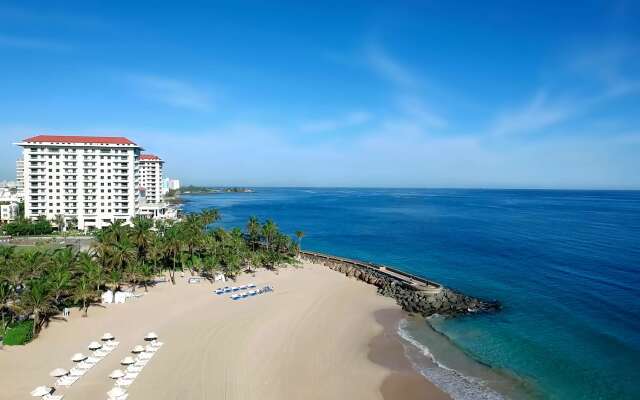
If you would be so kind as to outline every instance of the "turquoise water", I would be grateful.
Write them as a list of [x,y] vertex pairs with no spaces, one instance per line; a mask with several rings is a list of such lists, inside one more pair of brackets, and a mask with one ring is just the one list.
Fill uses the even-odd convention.
[[[436,280],[471,295],[499,299],[504,305],[504,310],[498,314],[446,320],[436,318],[430,322],[464,353],[502,373],[512,376],[530,390],[528,396],[556,399],[640,399],[640,192],[601,191],[346,189],[257,189],[256,193],[189,196],[184,211],[216,206],[221,210],[224,226],[243,226],[250,215],[274,219],[285,233],[300,229],[307,233],[302,243],[304,248],[393,265],[412,273]],[[408,331],[422,344],[433,347],[431,353],[445,366],[458,361],[446,358],[454,352],[440,349],[443,345],[433,341],[424,321],[409,321]],[[470,387],[468,395],[456,391],[457,398],[475,398]],[[522,392],[505,393],[513,397],[526,397]]]

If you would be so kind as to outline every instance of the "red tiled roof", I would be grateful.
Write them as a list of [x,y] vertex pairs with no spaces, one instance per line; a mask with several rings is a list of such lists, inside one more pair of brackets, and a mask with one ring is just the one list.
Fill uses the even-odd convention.
[[124,137],[112,137],[90,136],[70,136],[48,135],[38,135],[23,140],[26,142],[43,142],[66,143],[86,143],[109,144],[131,144],[135,145],[135,143]]
[[160,160],[160,157],[157,156],[153,154],[141,154],[139,158],[141,159],[139,160]]

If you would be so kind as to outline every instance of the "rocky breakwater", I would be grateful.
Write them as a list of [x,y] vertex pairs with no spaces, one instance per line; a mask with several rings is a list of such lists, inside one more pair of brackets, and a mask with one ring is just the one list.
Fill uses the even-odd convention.
[[471,297],[442,286],[437,283],[404,273],[398,270],[384,266],[370,264],[358,261],[313,252],[303,251],[301,257],[309,261],[322,265],[353,278],[358,279],[372,285],[376,286],[379,294],[394,298],[399,305],[407,312],[420,314],[426,317],[436,314],[451,316],[485,312],[492,312],[500,309],[500,303],[496,301],[489,301]]

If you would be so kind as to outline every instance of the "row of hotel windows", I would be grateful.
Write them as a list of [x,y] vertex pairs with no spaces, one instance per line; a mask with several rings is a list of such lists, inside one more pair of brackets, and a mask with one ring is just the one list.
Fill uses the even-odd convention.
[[60,149],[62,152],[71,153],[75,153],[79,150],[83,150],[85,154],[86,153],[95,153],[97,149],[101,153],[127,153],[131,149],[99,149],[93,148],[87,149],[65,148],[61,148],[44,146],[42,147],[35,147],[31,148],[31,152],[36,152],[40,151],[41,152],[48,151],[55,152],[59,152]]
[[[57,214],[61,214],[61,209],[53,210],[49,210],[46,212],[43,210],[35,209],[31,209],[31,214],[37,215],[38,214],[49,214],[53,215]],[[128,214],[130,210],[126,209],[113,209],[114,213],[121,214]],[[64,209],[64,214],[77,214],[77,209]],[[96,214],[98,210],[96,209],[85,209],[85,214]],[[107,209],[106,212],[104,208],[99,211],[102,213],[111,213],[112,209]]]
[[[84,160],[93,160],[97,159],[106,160],[126,160],[129,158],[126,156],[104,156],[102,155],[98,156],[93,155],[89,156],[84,156]],[[45,158],[52,159],[60,159],[60,155],[42,154],[30,154],[31,161],[32,160]],[[64,159],[76,160],[76,155],[70,156],[64,155]]]

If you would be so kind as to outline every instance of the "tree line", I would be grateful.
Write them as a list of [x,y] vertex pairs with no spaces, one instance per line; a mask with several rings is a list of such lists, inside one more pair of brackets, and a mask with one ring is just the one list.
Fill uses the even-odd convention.
[[31,248],[19,249],[9,246],[0,246],[0,334],[18,320],[30,319],[33,323],[33,338],[47,324],[67,307],[78,307],[86,317],[89,307],[99,301],[101,292],[107,289],[117,291],[125,284],[134,290],[154,284],[156,275],[168,273],[171,283],[175,284],[177,271],[189,271],[209,279],[220,273],[229,278],[234,278],[243,271],[252,271],[258,268],[272,269],[297,263],[296,258],[303,233],[298,231],[295,240],[281,232],[272,220],[261,222],[255,217],[249,218],[244,231],[239,228],[228,230],[219,227],[210,228],[221,217],[216,209],[207,209],[197,213],[189,214],[179,221],[171,222],[153,221],[143,217],[135,217],[130,226],[117,221],[96,233],[90,251],[76,251],[69,247],[54,249]]

